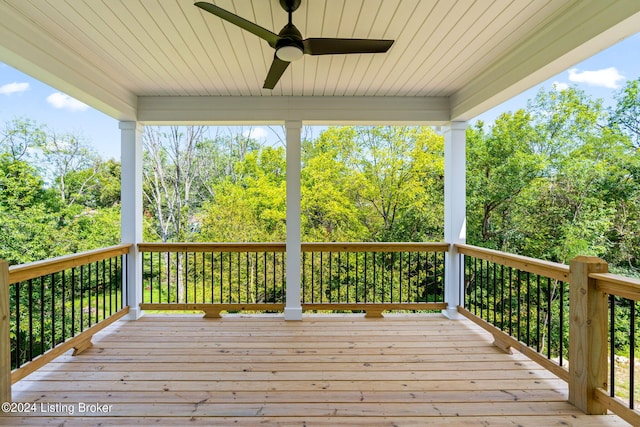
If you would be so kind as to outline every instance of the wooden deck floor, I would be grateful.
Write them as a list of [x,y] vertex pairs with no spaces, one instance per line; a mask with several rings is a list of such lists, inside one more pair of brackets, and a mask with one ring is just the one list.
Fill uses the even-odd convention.
[[468,321],[451,321],[439,316],[388,316],[383,319],[365,319],[359,316],[314,316],[299,322],[285,322],[280,317],[260,316],[230,316],[217,320],[188,316],[146,316],[135,322],[117,322],[95,337],[95,347],[78,356],[65,355],[14,385],[14,402],[32,402],[35,413],[24,416],[11,415],[0,418],[0,425],[130,425],[181,426],[238,425],[347,426],[351,425],[522,426],[621,426],[628,425],[616,416],[585,416],[567,402],[567,384],[520,354],[506,355],[491,345],[492,337]]

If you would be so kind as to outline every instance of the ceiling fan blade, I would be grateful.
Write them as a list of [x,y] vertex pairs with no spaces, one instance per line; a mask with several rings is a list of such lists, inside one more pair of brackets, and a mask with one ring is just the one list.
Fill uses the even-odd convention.
[[269,70],[263,86],[264,89],[273,89],[278,82],[284,72],[287,68],[289,66],[290,62],[280,60],[277,56],[274,55],[274,59]]
[[395,40],[363,39],[322,38],[309,38],[303,41],[304,51],[305,54],[316,55],[341,54],[364,53],[385,53],[392,45]]
[[271,31],[243,18],[217,6],[206,2],[196,2],[194,5],[221,18],[263,39],[267,41],[271,47],[275,48],[276,44],[279,39],[279,36]]

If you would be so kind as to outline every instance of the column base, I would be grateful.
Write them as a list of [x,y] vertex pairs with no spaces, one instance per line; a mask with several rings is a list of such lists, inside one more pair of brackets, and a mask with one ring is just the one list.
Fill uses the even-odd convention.
[[451,320],[460,320],[464,319],[464,316],[460,315],[456,307],[449,307],[446,309],[441,311],[442,315]]
[[302,308],[300,307],[285,307],[284,312],[284,319],[288,321],[301,321],[302,319]]
[[144,311],[142,309],[138,308],[130,308],[129,313],[121,319],[124,320],[129,321],[133,320],[137,320],[144,315]]

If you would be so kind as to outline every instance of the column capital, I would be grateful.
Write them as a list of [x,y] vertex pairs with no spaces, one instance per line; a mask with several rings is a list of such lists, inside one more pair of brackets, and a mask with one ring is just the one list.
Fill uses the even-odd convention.
[[119,129],[123,131],[131,130],[136,131],[137,131],[141,130],[143,126],[139,122],[135,121],[120,121],[119,124]]
[[451,121],[453,122],[448,122],[445,127],[449,129],[446,130],[466,130],[468,126],[468,122],[466,121]]
[[302,127],[302,120],[285,120],[285,128],[288,129],[301,129]]

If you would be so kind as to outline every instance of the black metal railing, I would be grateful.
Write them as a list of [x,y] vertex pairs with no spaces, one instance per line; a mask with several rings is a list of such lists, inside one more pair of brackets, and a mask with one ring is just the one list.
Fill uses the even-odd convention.
[[217,243],[207,244],[195,243],[161,244],[145,243],[138,246],[143,255],[143,304],[243,304],[284,303],[285,289],[285,245],[278,243],[259,243],[233,244]]
[[393,303],[398,304],[444,302],[444,253],[449,246],[445,244],[415,243],[308,243],[302,245],[301,286],[303,304],[346,304]]
[[619,397],[625,400],[630,409],[635,409],[638,405],[637,398],[640,386],[636,382],[636,353],[640,339],[638,335],[640,331],[636,328],[638,321],[638,315],[637,302],[632,300],[610,294],[609,299],[609,393],[610,397]]
[[461,250],[464,254],[464,286],[465,308],[474,315],[482,319],[561,367],[566,368],[568,359],[569,327],[569,305],[568,266],[506,254],[465,245]]
[[122,309],[126,303],[126,282],[122,279],[127,266],[127,258],[128,246],[122,246],[18,266],[9,270],[10,285],[9,290],[11,369],[17,369],[60,344],[84,331]]
[[[638,301],[640,301],[640,280],[608,273],[591,273],[588,278],[595,281],[596,298],[600,299],[600,293],[607,296],[607,305],[608,315],[601,317],[602,322],[607,325],[608,355],[608,378],[604,386],[600,389],[596,390],[596,394],[607,408],[615,412],[633,425],[638,425],[640,421],[640,413],[638,409],[640,390],[640,386],[636,380],[637,366],[636,356],[640,342],[640,335]],[[601,331],[596,324],[595,330]],[[599,341],[605,341],[604,337]]]

